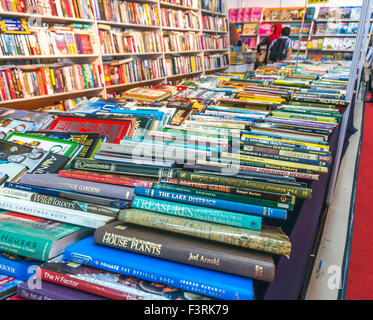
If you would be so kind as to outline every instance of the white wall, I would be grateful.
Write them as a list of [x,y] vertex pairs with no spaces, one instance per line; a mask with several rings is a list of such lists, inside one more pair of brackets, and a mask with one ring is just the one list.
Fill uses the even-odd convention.
[[[227,0],[227,8],[251,7],[269,7],[267,8],[276,7],[304,7],[305,3],[309,1],[305,0]],[[363,4],[363,0],[329,0],[329,3],[324,3],[312,5],[308,5],[306,6],[324,7],[328,6],[329,7],[355,6],[360,6]]]

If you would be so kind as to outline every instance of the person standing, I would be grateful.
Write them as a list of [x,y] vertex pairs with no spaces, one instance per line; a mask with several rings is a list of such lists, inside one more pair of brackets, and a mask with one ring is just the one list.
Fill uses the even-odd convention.
[[280,37],[281,35],[282,28],[282,24],[273,24],[271,34],[263,39],[257,46],[256,51],[256,60],[255,64],[254,69],[257,69],[259,66],[264,65],[267,63],[268,59],[269,48],[273,41],[274,41]]
[[272,42],[269,48],[268,61],[269,63],[286,60],[290,60],[291,59],[292,51],[292,40],[290,39],[291,29],[290,27],[284,27],[281,32],[281,37]]

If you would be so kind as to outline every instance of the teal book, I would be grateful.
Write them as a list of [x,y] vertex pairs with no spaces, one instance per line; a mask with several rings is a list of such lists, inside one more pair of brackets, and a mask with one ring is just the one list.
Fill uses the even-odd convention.
[[1,211],[0,214],[0,250],[7,252],[17,254],[29,258],[41,261],[46,261],[63,253],[65,247],[92,234],[94,230],[89,228],[85,228],[77,226],[45,219],[18,213]]
[[245,214],[203,207],[168,201],[138,196],[135,196],[132,203],[132,208],[136,208],[155,212],[198,220],[208,222],[238,227],[260,231],[262,224],[262,218],[257,216],[253,216]]

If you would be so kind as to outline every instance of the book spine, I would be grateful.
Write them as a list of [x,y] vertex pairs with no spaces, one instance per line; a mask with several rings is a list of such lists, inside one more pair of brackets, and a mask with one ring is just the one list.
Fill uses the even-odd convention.
[[139,209],[127,209],[120,212],[118,219],[120,221],[148,227],[171,232],[179,233],[195,237],[228,244],[240,247],[281,255],[289,255],[292,247],[288,241],[277,240],[269,238],[260,237],[260,233],[247,229],[216,224],[200,221],[196,221],[186,218],[171,216]]
[[226,159],[230,159],[242,161],[246,161],[266,165],[272,165],[292,168],[300,170],[307,170],[311,172],[322,173],[327,173],[329,168],[321,166],[304,164],[279,160],[256,157],[251,156],[243,154],[236,154],[232,153],[222,152],[221,154],[222,158]]
[[177,203],[156,199],[147,198],[139,196],[135,196],[131,207],[141,209],[157,212],[159,213],[173,215],[202,221],[227,225],[244,228],[255,230],[261,230],[261,217],[255,217],[238,213],[192,206],[183,204],[183,205]]
[[33,290],[28,286],[24,286],[22,287],[18,286],[17,290],[17,294],[18,296],[27,300],[57,300],[46,294],[44,294],[41,292],[36,292]]
[[92,214],[86,212],[82,213],[78,211],[70,210],[64,208],[60,209],[54,206],[37,203],[18,198],[16,202],[13,198],[0,195],[0,208],[5,210],[12,211],[29,215],[62,222],[90,228],[97,228],[104,225],[108,222],[114,219],[114,218],[102,215]]
[[27,234],[22,234],[15,231],[11,230],[0,229],[0,250],[7,252],[13,253],[22,256],[42,261],[47,261],[52,244],[51,240],[44,239],[40,239]]
[[271,159],[276,160],[292,162],[302,164],[306,164],[318,166],[322,166],[326,167],[328,166],[328,162],[324,161],[319,161],[317,158],[316,160],[312,159],[303,157],[304,158],[294,157],[290,156],[283,153],[279,154],[275,154],[273,153],[271,154],[262,152],[246,150],[245,149],[240,151],[240,155],[247,156]]
[[242,149],[248,152],[259,153],[264,153],[277,155],[291,157],[303,159],[314,160],[322,161],[330,163],[332,159],[331,156],[323,155],[319,155],[311,153],[283,150],[274,148],[258,147],[259,146],[244,145]]
[[140,300],[145,299],[139,295],[128,293],[110,288],[98,285],[97,283],[93,283],[86,281],[60,273],[50,270],[45,269],[41,267],[38,272],[38,277],[42,280],[50,282],[82,291],[90,293],[109,298],[115,300]]
[[122,178],[110,176],[106,176],[94,174],[82,173],[70,171],[63,171],[63,170],[59,172],[59,176],[67,178],[98,182],[103,183],[119,185],[137,187],[135,186],[144,187],[152,187],[153,182],[149,181],[145,181],[136,179],[126,178]]
[[27,185],[37,186],[51,188],[67,191],[77,192],[97,196],[109,197],[124,200],[132,200],[133,196],[133,188],[129,187],[117,186],[113,186],[101,183],[89,182],[72,179],[58,177],[58,175],[36,175],[29,174],[21,176],[20,182]]
[[53,196],[58,197],[85,202],[87,202],[99,205],[116,208],[123,209],[127,208],[129,204],[129,201],[125,201],[113,199],[106,199],[102,197],[96,197],[82,194],[78,193],[68,192],[47,188],[32,186],[24,185],[16,183],[9,182],[5,182],[4,187],[11,188],[21,190]]
[[158,177],[162,175],[172,176],[175,170],[166,168],[162,168],[146,167],[144,166],[138,167],[134,165],[115,163],[108,161],[97,160],[89,159],[75,159],[71,164],[72,169],[80,170],[95,171],[111,173],[128,174],[138,175],[143,176]]
[[307,199],[311,198],[311,194],[312,190],[308,188],[294,187],[283,185],[264,183],[253,181],[241,179],[230,178],[221,176],[215,176],[202,174],[198,174],[190,172],[183,171],[179,171],[175,174],[177,179],[181,179],[198,182],[210,184],[225,185],[242,188],[271,192],[285,194],[289,193],[289,194],[303,199]]
[[[7,259],[0,257],[0,273],[3,275],[9,276],[19,280],[26,281],[32,276],[34,275],[36,270],[33,269],[35,268],[30,268],[30,264],[24,265],[20,262],[12,261],[11,259]],[[34,264],[37,265],[37,263]]]
[[169,184],[155,183],[152,188],[159,190],[167,190],[173,192],[189,194],[205,197],[244,203],[261,206],[268,207],[283,209],[291,211],[294,209],[294,205],[287,203],[283,203],[262,199],[253,198],[245,196],[240,196],[232,194],[216,192],[200,189],[196,189]]
[[[219,286],[215,286],[206,280],[207,279],[187,274],[181,274],[173,272],[171,276],[168,274],[164,274],[163,270],[153,271],[152,266],[144,265],[133,265],[124,261],[117,263],[111,262],[109,257],[103,256],[97,258],[92,255],[85,254],[83,260],[80,251],[76,252],[68,247],[65,251],[63,256],[64,260],[80,263],[97,268],[140,278],[146,280],[169,285],[172,283],[172,286],[183,290],[218,298],[229,300],[235,300],[238,298],[246,300],[253,300],[253,295],[252,288],[247,288],[244,292],[233,287],[228,283],[220,284]],[[190,269],[195,267],[186,266]],[[207,272],[216,273],[213,271],[209,271]],[[230,277],[238,277],[233,275]]]
[[135,187],[135,193],[137,196],[141,196],[164,200],[172,201],[198,206],[207,207],[215,209],[228,210],[228,214],[232,211],[240,212],[240,213],[257,215],[259,216],[284,220],[286,220],[287,213],[286,210],[253,205],[249,204],[235,202],[224,200],[185,194],[167,191],[163,190],[139,187]]
[[19,199],[23,199],[29,201],[42,204],[51,205],[58,208],[78,211],[104,215],[113,217],[117,216],[119,209],[117,209],[101,206],[93,205],[77,201],[67,200],[62,198],[31,192],[23,191],[6,187],[2,187],[0,190],[0,194],[7,197],[11,197]]
[[255,190],[235,188],[236,187],[221,185],[217,185],[202,183],[191,181],[179,179],[167,178],[161,178],[159,183],[193,188],[205,190],[209,191],[225,193],[233,195],[263,199],[278,202],[291,204],[295,204],[295,197],[291,195],[285,194],[280,194],[261,191]]
[[[117,249],[146,255],[190,265],[213,270],[220,272],[224,272],[268,282],[272,282],[274,277],[274,269],[259,261],[233,254],[222,253],[224,254],[195,246],[181,245],[167,241],[167,239],[158,239],[141,232],[140,233],[127,228],[124,233],[115,228],[108,229],[100,228],[94,232],[94,242],[101,245],[112,247]],[[155,250],[150,250],[144,249],[144,244],[153,244]]]

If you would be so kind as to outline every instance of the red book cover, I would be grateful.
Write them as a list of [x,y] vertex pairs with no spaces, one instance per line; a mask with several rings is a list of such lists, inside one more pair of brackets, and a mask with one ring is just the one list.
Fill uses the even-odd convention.
[[65,55],[69,54],[69,50],[65,35],[64,33],[54,33],[54,37],[56,44],[57,50],[58,50],[57,54],[61,55]]
[[3,101],[7,100],[6,97],[6,95],[2,79],[0,76],[0,91],[1,97]]
[[69,17],[73,17],[72,13],[68,0],[63,0],[60,2],[64,2],[68,18]]
[[101,120],[80,118],[64,117],[57,117],[54,121],[49,128],[49,130],[59,132],[70,132],[93,133],[97,133],[101,135],[106,135],[109,143],[115,143],[119,144],[121,140],[125,137],[131,137],[135,128],[136,120],[135,118],[124,118],[120,120]]
[[156,179],[141,180],[128,176],[129,177],[119,175],[107,174],[97,174],[89,172],[73,171],[67,171],[61,170],[59,172],[59,176],[62,177],[81,180],[104,183],[119,185],[124,186],[143,187],[152,188],[153,182],[157,182]]
[[17,96],[14,82],[12,76],[11,71],[10,69],[6,69],[5,72],[9,89],[10,95],[12,100],[13,99],[17,99]]
[[57,16],[57,14],[55,4],[53,0],[49,0],[50,8],[51,6],[52,14],[53,16]]
[[92,47],[90,35],[86,34],[80,34],[80,39],[82,46],[83,52],[81,53],[86,54],[91,54],[93,53],[93,49]]

